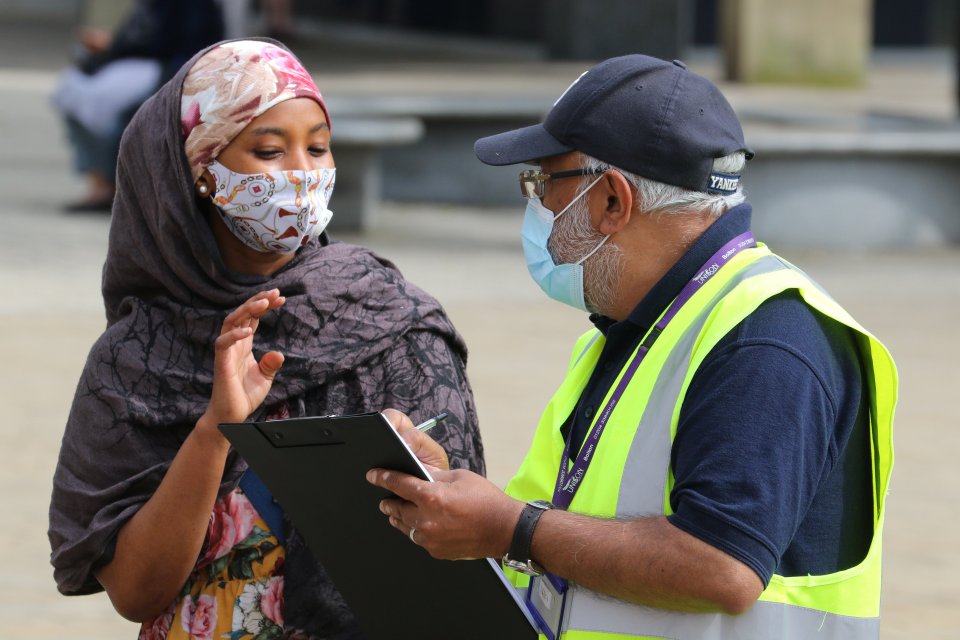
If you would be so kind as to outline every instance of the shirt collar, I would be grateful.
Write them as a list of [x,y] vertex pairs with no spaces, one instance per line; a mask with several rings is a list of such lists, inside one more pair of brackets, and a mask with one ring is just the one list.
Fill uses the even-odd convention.
[[[623,322],[639,327],[646,331],[654,322],[705,262],[725,244],[735,237],[750,230],[752,208],[750,204],[745,202],[729,210],[719,217],[666,273],[640,302]],[[593,313],[589,318],[599,330],[605,334],[623,324],[608,317]]]

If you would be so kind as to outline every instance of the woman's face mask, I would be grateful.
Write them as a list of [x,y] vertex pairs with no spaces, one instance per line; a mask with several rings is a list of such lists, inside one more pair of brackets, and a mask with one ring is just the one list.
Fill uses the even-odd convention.
[[282,170],[251,174],[236,173],[215,160],[208,168],[215,182],[215,189],[211,197],[221,214],[222,219],[235,236],[250,248],[260,252],[287,254],[294,252],[324,230],[332,218],[332,211],[327,207],[335,184],[335,168],[305,170]]

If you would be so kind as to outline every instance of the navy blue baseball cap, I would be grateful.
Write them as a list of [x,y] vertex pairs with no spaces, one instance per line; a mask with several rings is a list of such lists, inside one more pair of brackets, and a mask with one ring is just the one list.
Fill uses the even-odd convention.
[[483,163],[499,166],[522,163],[577,150],[608,164],[650,179],[696,191],[718,193],[733,193],[739,183],[739,177],[713,172],[713,160],[742,150],[750,159],[754,154],[744,143],[742,128],[732,108],[716,86],[706,79],[690,71],[679,61],[668,62],[645,55],[636,54],[607,59],[581,75],[556,101],[543,123],[479,139],[473,149]]

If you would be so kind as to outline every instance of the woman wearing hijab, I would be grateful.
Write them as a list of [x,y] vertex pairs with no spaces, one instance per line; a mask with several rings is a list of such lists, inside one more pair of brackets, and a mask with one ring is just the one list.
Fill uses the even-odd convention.
[[106,590],[121,615],[143,623],[141,638],[350,638],[363,636],[347,606],[288,520],[269,523],[237,485],[247,468],[215,428],[221,422],[366,412],[392,406],[422,419],[447,411],[450,417],[435,432],[454,466],[484,472],[474,402],[464,373],[466,348],[437,301],[404,279],[392,264],[363,248],[330,241],[323,230],[332,215],[326,206],[335,181],[330,119],[322,96],[298,60],[287,50],[266,39],[216,44],[191,60],[138,111],[123,138],[103,286],[108,327],[91,350],[71,409],[54,479],[49,531],[57,588],[70,596]]

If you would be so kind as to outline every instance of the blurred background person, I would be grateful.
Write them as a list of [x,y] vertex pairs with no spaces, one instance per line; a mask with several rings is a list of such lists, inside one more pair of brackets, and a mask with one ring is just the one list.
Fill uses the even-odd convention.
[[81,200],[65,205],[66,211],[109,211],[114,197],[116,161],[122,132],[139,105],[162,84],[197,51],[223,38],[223,20],[220,8],[213,0],[136,0],[113,33],[97,27],[84,26],[78,31],[76,64],[63,72],[53,96],[54,104],[64,118],[77,172],[87,175],[89,184],[87,193]]

